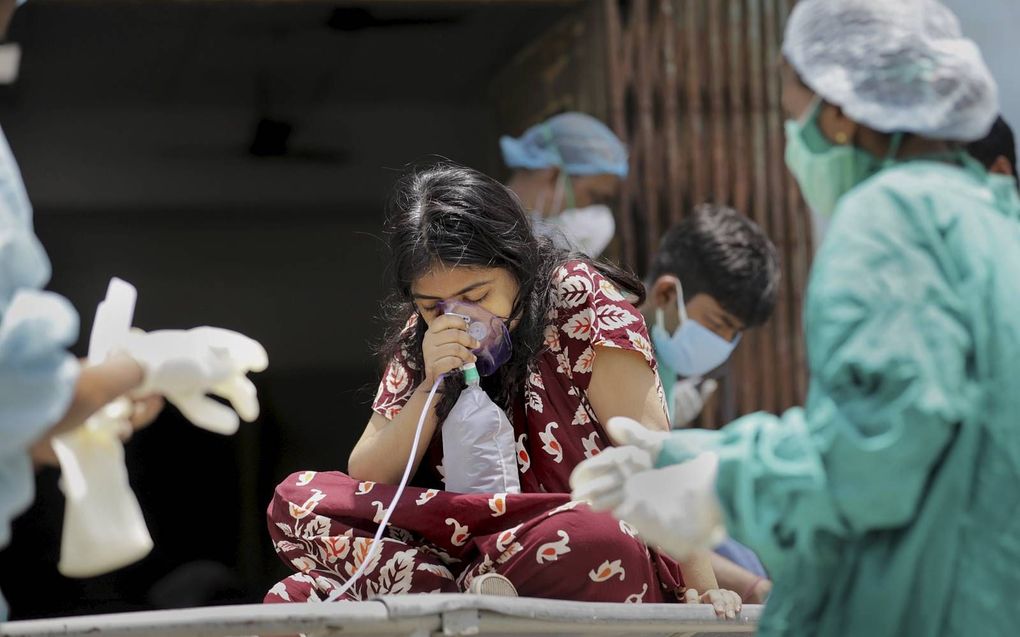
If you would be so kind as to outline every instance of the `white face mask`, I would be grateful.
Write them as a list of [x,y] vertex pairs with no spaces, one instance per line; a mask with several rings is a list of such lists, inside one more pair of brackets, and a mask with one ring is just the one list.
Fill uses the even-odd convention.
[[[540,196],[536,203],[537,210],[532,213],[533,226],[537,234],[551,238],[559,247],[578,251],[592,258],[598,258],[609,245],[615,236],[615,220],[612,210],[604,204],[595,204],[581,208],[571,207],[574,199],[566,173],[561,173],[562,177],[557,183],[551,199],[551,205],[549,214],[544,210],[545,196]],[[568,207],[557,213],[563,202],[565,196]]]
[[681,376],[690,377],[703,375],[723,364],[730,356],[740,341],[740,334],[732,341],[727,341],[695,320],[688,317],[685,308],[682,287],[677,283],[677,298],[680,326],[672,335],[664,328],[664,311],[660,308],[656,308],[656,321],[651,334],[657,356],[669,367]]
[[568,209],[553,217],[544,220],[536,225],[536,232],[550,237],[562,247],[579,251],[592,258],[598,258],[611,242],[615,234],[615,220],[611,209],[607,206],[598,204],[582,208]]

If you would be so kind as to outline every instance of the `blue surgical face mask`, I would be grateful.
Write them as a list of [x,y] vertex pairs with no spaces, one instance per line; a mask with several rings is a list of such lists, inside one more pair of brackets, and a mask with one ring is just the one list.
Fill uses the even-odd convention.
[[664,328],[664,314],[661,308],[656,309],[656,321],[651,334],[657,357],[679,375],[687,377],[701,376],[721,365],[729,358],[740,341],[740,335],[729,342],[687,315],[683,297],[682,287],[678,284],[677,289],[678,310],[681,322],[679,327],[672,335]]

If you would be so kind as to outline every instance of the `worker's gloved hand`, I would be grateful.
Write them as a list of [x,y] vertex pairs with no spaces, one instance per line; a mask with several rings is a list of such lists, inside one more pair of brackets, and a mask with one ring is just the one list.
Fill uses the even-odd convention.
[[[257,418],[259,411],[256,389],[246,375],[249,371],[260,372],[267,367],[268,359],[265,349],[257,342],[237,332],[211,327],[201,327],[188,330],[164,330],[147,333],[133,331],[126,339],[123,349],[139,363],[145,372],[144,384],[133,392],[133,396],[163,395],[180,410],[183,415],[196,425],[217,433],[232,434],[239,428],[239,417],[249,423]],[[209,398],[208,393],[227,399],[233,405],[233,410]]]
[[[606,429],[613,443],[618,446],[632,445],[648,452],[652,461],[652,466],[671,464],[691,459],[705,451],[711,450],[718,440],[719,432],[699,429],[686,429],[682,431],[666,432],[650,430],[634,420],[626,417],[615,417],[608,420]],[[665,458],[662,457],[663,449],[668,446],[669,452]]]
[[614,445],[621,447],[629,445],[646,451],[651,459],[651,466],[655,465],[661,452],[664,442],[670,439],[671,434],[667,432],[653,431],[642,425],[636,420],[626,417],[617,416],[609,419],[606,429]]
[[706,402],[717,389],[719,384],[713,379],[703,380],[700,376],[680,380],[673,387],[670,399],[674,407],[674,428],[685,428],[698,417],[703,410]]
[[616,447],[608,449],[578,465],[572,473],[570,480],[576,498],[595,503],[599,509],[611,509],[619,503],[615,500],[619,485],[630,476],[654,467],[663,443],[671,435],[666,432],[653,432],[631,418],[623,417],[612,417],[607,424],[607,431]]
[[[650,469],[624,476],[619,472],[603,472],[597,480],[586,480],[584,467],[590,460],[578,466],[571,480],[574,498],[588,500],[594,510],[608,510],[618,519],[626,521],[638,531],[645,542],[680,560],[686,559],[692,552],[708,549],[722,541],[725,537],[722,514],[715,492],[718,458],[714,453],[703,453],[693,460],[660,469]],[[615,451],[626,452],[625,448],[605,452]]]
[[648,451],[632,446],[608,448],[595,456],[578,464],[570,476],[573,499],[588,502],[597,510],[612,510],[623,502],[623,485],[633,476],[651,469],[655,465]]

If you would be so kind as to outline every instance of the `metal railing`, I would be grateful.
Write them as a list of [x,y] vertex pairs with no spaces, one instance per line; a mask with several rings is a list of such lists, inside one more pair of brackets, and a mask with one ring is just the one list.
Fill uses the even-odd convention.
[[328,604],[284,604],[228,606],[166,611],[141,612],[0,623],[0,637],[226,637],[286,635],[326,636],[330,635],[403,636],[410,637],[488,635],[632,635],[672,637],[754,633],[762,607],[746,606],[736,620],[718,620],[711,606],[670,604],[605,604],[521,598],[504,598],[446,594],[386,596],[371,601]]

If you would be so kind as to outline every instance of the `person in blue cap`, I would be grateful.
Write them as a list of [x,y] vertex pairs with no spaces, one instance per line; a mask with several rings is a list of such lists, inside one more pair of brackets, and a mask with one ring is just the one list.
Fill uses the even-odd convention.
[[521,200],[525,208],[531,211],[536,230],[540,234],[552,237],[560,246],[575,249],[593,258],[597,257],[608,247],[615,233],[615,220],[610,206],[617,199],[622,182],[628,175],[628,153],[622,141],[604,124],[590,115],[567,111],[530,128],[519,138],[505,136],[499,139],[504,163],[514,171],[507,185]]

